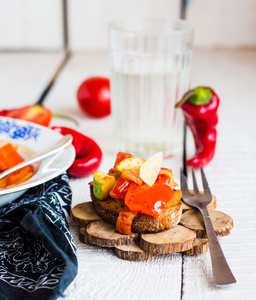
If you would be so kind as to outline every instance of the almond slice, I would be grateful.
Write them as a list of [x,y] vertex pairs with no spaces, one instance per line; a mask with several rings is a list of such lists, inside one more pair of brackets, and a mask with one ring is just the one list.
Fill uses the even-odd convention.
[[158,152],[153,155],[147,160],[143,163],[140,169],[140,176],[141,178],[147,185],[152,186],[155,182],[160,170],[163,158],[163,152]]

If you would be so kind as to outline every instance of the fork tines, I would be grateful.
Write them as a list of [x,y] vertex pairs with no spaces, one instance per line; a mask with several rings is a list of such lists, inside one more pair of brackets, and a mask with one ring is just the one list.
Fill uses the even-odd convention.
[[200,168],[202,180],[204,190],[204,194],[207,195],[209,195],[210,197],[211,193],[206,177],[202,166],[200,164]]
[[[189,195],[189,191],[187,183],[187,178],[184,174],[182,168],[180,170],[180,177],[181,189],[184,196]],[[207,180],[202,166],[200,166],[200,170],[201,174],[202,182],[204,190],[204,194],[207,196],[211,196],[211,193]],[[199,194],[199,191],[195,175],[194,168],[192,168],[192,172],[193,184],[194,194]]]

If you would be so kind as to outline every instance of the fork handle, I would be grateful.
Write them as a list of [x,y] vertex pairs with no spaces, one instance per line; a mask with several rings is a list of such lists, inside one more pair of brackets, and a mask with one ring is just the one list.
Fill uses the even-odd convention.
[[208,212],[207,208],[202,208],[204,209],[200,209],[201,214],[202,214],[208,239],[209,246],[212,265],[213,275],[213,279],[214,283],[218,286],[223,286],[232,284],[236,283],[236,280],[232,273],[226,260],[223,252],[218,240],[215,232],[210,218]]

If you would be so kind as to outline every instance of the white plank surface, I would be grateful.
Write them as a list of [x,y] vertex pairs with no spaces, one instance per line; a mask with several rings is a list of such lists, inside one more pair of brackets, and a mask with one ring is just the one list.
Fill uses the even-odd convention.
[[[255,176],[254,169],[256,165],[254,150],[255,146],[255,122],[254,117],[255,103],[252,99],[255,93],[254,76],[256,69],[256,53],[252,52],[208,51],[197,51],[194,56],[192,78],[192,87],[200,84],[212,86],[220,94],[221,104],[219,111],[218,142],[215,160],[205,168],[206,173],[213,192],[218,198],[218,209],[233,216],[235,226],[230,236],[221,239],[221,244],[228,261],[238,281],[237,285],[232,288],[222,290],[214,287],[211,280],[211,267],[209,253],[196,257],[184,256],[184,266],[183,299],[243,299],[243,294],[248,299],[255,299],[256,289],[252,283],[256,264],[255,253],[255,206]],[[180,255],[161,256],[155,260],[139,263],[129,263],[117,260],[110,251],[98,249],[83,245],[78,241],[76,229],[72,228],[78,248],[79,266],[79,274],[74,283],[67,290],[67,299],[78,299],[83,295],[90,299],[98,299],[119,297],[129,289],[129,299],[168,299],[180,299],[181,259]],[[76,55],[72,59],[60,77],[57,84],[47,100],[47,104],[56,110],[62,102],[61,111],[72,112],[73,116],[77,116],[81,124],[80,130],[95,139],[103,149],[104,157],[101,169],[107,171],[114,158],[115,152],[111,141],[111,118],[94,120],[82,115],[76,106],[76,98],[75,94],[80,81],[91,75],[108,75],[108,57],[100,55]],[[89,200],[89,194],[87,184],[92,178],[70,180],[74,192],[73,205],[80,202]],[[167,167],[172,167],[177,179],[181,160],[181,156],[165,161]],[[105,272],[116,273],[119,269],[123,271],[118,276],[118,285],[114,284],[112,277],[107,276]],[[193,144],[189,135],[189,147],[188,156],[193,154]],[[148,279],[154,281],[149,290],[147,283]],[[104,283],[96,284],[96,277],[102,279]],[[160,286],[166,286],[168,280],[170,289],[164,289]],[[127,283],[127,275],[132,282]]]
[[[179,299],[180,295],[181,269],[181,254],[160,256],[156,259],[144,262],[127,262],[116,258],[111,250],[101,249],[85,245],[79,242],[76,228],[70,227],[74,236],[79,259],[78,276],[74,282],[68,289],[66,293],[68,299],[121,299],[125,298],[130,299],[155,299],[156,295],[161,299]],[[80,123],[79,129],[70,123],[68,125],[95,139],[101,147],[103,151],[103,160],[100,169],[106,171],[111,167],[114,161],[116,153],[112,141],[112,121],[110,117],[99,119],[92,119],[82,114],[77,106],[76,91],[81,81],[90,76],[96,75],[105,76],[109,76],[109,61],[107,55],[84,55],[80,54],[73,57],[60,76],[57,83],[50,94],[45,103],[50,108],[70,115],[77,118]],[[92,179],[91,175],[89,178],[79,179],[72,179],[70,183],[73,191],[73,206],[81,202],[90,201],[88,184]],[[58,119],[53,121],[55,124],[59,123]],[[169,288],[171,282],[172,288]]]
[[212,86],[219,94],[221,101],[219,112],[218,139],[216,155],[213,162],[205,168],[206,173],[212,192],[217,196],[218,202],[217,209],[232,216],[235,226],[230,236],[220,239],[221,245],[238,283],[231,288],[225,289],[216,288],[210,283],[211,274],[210,253],[193,258],[185,256],[184,271],[184,300],[191,299],[256,299],[256,287],[252,282],[255,277],[256,257],[256,204],[255,200],[256,192],[256,157],[255,153],[256,143],[256,125],[255,120],[256,104],[254,100],[256,89],[254,82],[256,70],[256,52],[240,52],[218,51],[214,52],[204,51],[195,52],[192,76],[192,87],[201,84]]
[[[74,1],[68,0],[68,18],[70,46],[74,51],[106,50],[108,45],[107,38],[107,26],[110,20],[117,18],[123,18],[131,16],[137,16],[159,18],[178,18],[180,14],[180,0],[105,0],[78,0]],[[60,50],[63,46],[63,17],[62,0],[46,0],[42,1],[28,0],[0,0],[0,50],[8,49],[17,50],[21,49],[32,50]],[[220,48],[256,48],[256,42],[256,4],[255,0],[190,0],[188,2],[187,17],[196,27],[195,47]]]
[[40,53],[19,53],[6,54],[0,53],[0,80],[1,84],[0,91],[0,109],[7,108],[13,108],[25,105],[34,104],[37,100],[53,75],[63,56],[63,54],[59,53],[46,54]]
[[[117,18],[123,18],[133,16],[176,19],[180,17],[180,5],[181,1],[177,0],[167,1],[169,0],[114,0],[78,0],[68,2],[69,10],[69,25],[70,47],[76,51],[106,50],[108,45],[107,38],[107,26],[110,20]],[[191,0],[187,2],[187,19],[193,23],[195,27],[195,47],[200,48],[236,48],[247,49],[256,47],[256,20],[255,16],[256,12],[256,4],[255,0],[206,0]]]
[[[79,266],[78,275],[65,292],[67,300],[81,299],[180,299],[184,300],[197,299],[255,299],[256,292],[255,279],[256,257],[256,177],[255,173],[256,161],[255,151],[256,145],[255,138],[256,118],[255,120],[256,103],[254,99],[256,91],[255,81],[256,65],[256,52],[222,51],[196,51],[193,59],[192,87],[199,85],[209,85],[214,88],[221,98],[221,105],[219,110],[218,141],[216,155],[213,162],[208,165],[205,170],[212,192],[216,195],[218,203],[217,209],[232,216],[235,226],[230,236],[220,239],[225,255],[239,283],[227,289],[220,289],[213,286],[211,279],[211,267],[209,253],[195,257],[184,256],[183,291],[181,298],[182,258],[180,254],[172,255],[162,255],[146,262],[127,262],[116,258],[110,250],[91,247],[79,242],[77,228],[71,227],[77,249]],[[108,170],[114,161],[115,151],[112,142],[111,117],[96,120],[88,118],[81,113],[76,102],[76,91],[81,81],[91,75],[109,75],[108,55],[74,55],[61,74],[44,104],[56,112],[69,114],[80,121],[79,129],[70,123],[64,123],[95,139],[103,149],[103,160],[100,170]],[[9,95],[12,105],[17,103],[15,99],[19,99],[19,105],[32,103],[37,94],[42,89],[61,56],[27,55],[0,55],[0,63],[6,67],[0,73],[1,85],[0,89],[1,101]],[[70,180],[73,191],[73,205],[89,200],[89,191],[88,186],[89,178]],[[164,161],[165,166],[173,168],[176,180],[178,178],[181,156]],[[193,155],[193,144],[189,135],[188,155]],[[12,90],[12,78],[17,80],[18,90]],[[52,124],[60,124],[60,120],[54,120]],[[20,93],[25,95],[19,98]]]
[[99,51],[106,50],[108,46],[108,24],[111,20],[136,16],[137,17],[166,18],[170,19],[179,17],[180,1],[176,0],[168,1],[170,0],[114,0],[80,0],[74,1],[70,0],[68,3],[69,11],[69,25],[70,47],[76,51],[90,51],[94,50]]
[[21,49],[32,50],[61,50],[63,43],[62,9],[62,0],[46,0],[42,1],[28,0],[0,0],[0,48],[10,50],[8,49],[17,50]]
[[152,260],[139,262],[130,262],[122,260],[116,257],[111,250],[94,247],[85,245],[79,242],[73,227],[72,232],[75,237],[79,259],[78,275],[75,280],[65,292],[66,299],[106,299],[110,300],[115,299],[157,299],[179,299],[180,295],[181,261],[180,254],[160,256]]
[[230,48],[251,49],[256,47],[256,17],[255,19],[256,11],[256,4],[255,0],[208,0],[192,0],[188,2],[187,15],[187,19],[193,23],[196,29],[195,40],[195,46],[198,48],[225,48]]

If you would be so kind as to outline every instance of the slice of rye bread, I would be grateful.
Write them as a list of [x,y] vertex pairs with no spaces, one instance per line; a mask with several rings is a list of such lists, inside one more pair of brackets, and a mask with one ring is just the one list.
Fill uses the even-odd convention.
[[[180,201],[179,204],[164,209],[159,218],[154,218],[151,216],[143,214],[139,214],[133,219],[132,226],[132,232],[143,233],[152,233],[161,231],[169,229],[173,227],[179,223],[182,213],[182,204]],[[105,200],[99,200],[95,198],[93,191],[93,186],[91,183],[90,188],[91,198],[95,209],[97,213],[102,219],[111,224],[116,225],[117,219],[120,212],[125,210],[125,205],[124,201],[116,200],[118,199],[109,198]]]

